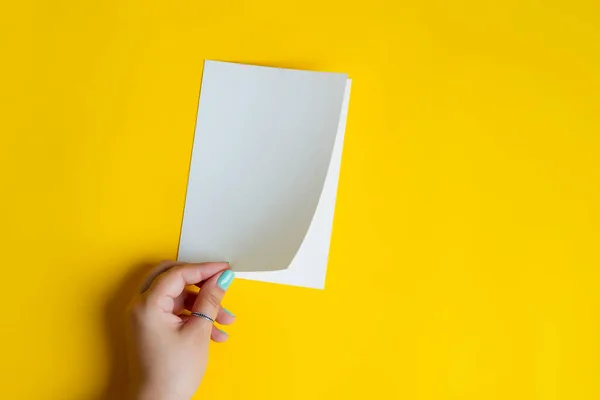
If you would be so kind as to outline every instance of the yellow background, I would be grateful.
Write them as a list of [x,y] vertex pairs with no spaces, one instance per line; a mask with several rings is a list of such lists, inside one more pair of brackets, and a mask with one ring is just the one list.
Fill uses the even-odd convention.
[[237,280],[224,301],[239,317],[226,345],[213,345],[209,370],[197,399],[592,399],[600,398],[600,210],[600,7],[598,1],[314,1],[55,1],[5,1],[0,10],[2,102],[1,135],[1,300],[0,397],[6,399],[99,399],[121,368],[122,340],[117,312],[141,267],[176,256],[203,59],[211,59],[350,73],[353,85],[326,289],[318,291]]

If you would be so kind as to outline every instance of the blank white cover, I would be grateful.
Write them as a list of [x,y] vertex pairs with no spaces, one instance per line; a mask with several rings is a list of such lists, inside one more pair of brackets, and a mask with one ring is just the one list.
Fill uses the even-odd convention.
[[277,271],[251,272],[241,272],[236,274],[238,278],[281,284],[319,289],[324,289],[333,221],[341,163],[343,146],[349,102],[351,85],[352,80],[348,79],[336,138],[329,168],[321,196],[313,219],[303,242],[301,246],[288,269]]
[[230,261],[233,269],[239,271],[259,271],[283,269],[289,266],[304,239],[320,198],[330,162],[339,122],[346,82],[346,75],[272,68],[208,61],[205,63],[178,258],[183,261],[212,260]]

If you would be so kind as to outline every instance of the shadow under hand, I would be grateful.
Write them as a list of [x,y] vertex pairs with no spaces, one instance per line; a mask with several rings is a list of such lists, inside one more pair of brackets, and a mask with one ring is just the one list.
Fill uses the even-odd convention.
[[130,359],[129,355],[131,350],[128,346],[128,333],[129,322],[127,318],[127,309],[130,302],[140,291],[144,278],[151,269],[153,264],[149,262],[138,264],[131,268],[128,273],[117,286],[115,291],[108,301],[105,308],[104,321],[107,342],[110,353],[110,378],[104,391],[101,395],[100,400],[123,400],[128,399],[132,383],[136,377],[131,376]]

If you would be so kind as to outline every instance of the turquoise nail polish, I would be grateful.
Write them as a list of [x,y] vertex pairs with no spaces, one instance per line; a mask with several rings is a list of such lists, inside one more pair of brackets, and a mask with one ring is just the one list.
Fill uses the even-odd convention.
[[221,329],[217,328],[219,331],[227,336],[228,336],[228,333],[224,331]]
[[223,290],[227,290],[231,284],[235,276],[234,272],[230,270],[225,270],[220,276],[217,281],[217,285]]
[[235,316],[232,312],[227,309],[223,307],[224,308],[222,308],[224,312],[233,317],[235,317]]

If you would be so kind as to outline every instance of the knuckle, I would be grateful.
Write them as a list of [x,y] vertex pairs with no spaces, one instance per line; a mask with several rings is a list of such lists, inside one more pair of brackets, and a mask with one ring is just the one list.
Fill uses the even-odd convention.
[[[210,291],[205,291],[205,292],[202,297],[213,307],[215,308],[219,308],[220,306],[220,298],[214,293]],[[202,290],[201,293],[202,295]]]
[[143,296],[141,300],[137,303],[139,308],[138,311],[141,315],[145,315],[151,310],[156,309],[160,307],[160,297],[152,293],[148,293],[147,295]]
[[184,267],[184,265],[174,265],[169,268],[169,270],[173,271],[175,273],[180,274]]
[[130,315],[132,320],[136,322],[144,320],[146,315],[147,315],[148,310],[148,306],[146,302],[144,301],[137,301],[131,308]]
[[159,298],[154,291],[149,291],[143,295],[139,303],[142,307],[147,308],[151,307],[159,305],[158,304],[158,300]]

